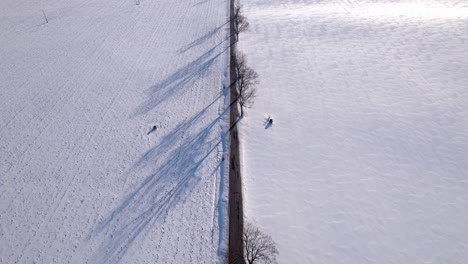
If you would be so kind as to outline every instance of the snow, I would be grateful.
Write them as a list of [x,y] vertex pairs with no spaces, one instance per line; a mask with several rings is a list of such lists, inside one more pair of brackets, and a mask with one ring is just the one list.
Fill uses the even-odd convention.
[[[210,263],[221,262],[227,246],[227,177],[221,157],[227,150],[227,94],[226,90],[228,57],[228,4],[225,0],[155,1],[86,0],[82,1],[62,0],[5,0],[0,3],[0,263]],[[42,9],[49,20],[46,24]]]
[[[462,0],[429,1],[351,0],[314,1],[310,0],[244,0],[244,9],[251,25],[251,31],[240,36],[240,49],[246,53],[249,63],[261,76],[255,106],[248,110],[242,122],[243,175],[245,192],[245,216],[274,238],[280,251],[279,263],[465,263],[468,258],[468,161],[468,89],[468,4]],[[275,122],[268,128],[266,121],[270,114]]]

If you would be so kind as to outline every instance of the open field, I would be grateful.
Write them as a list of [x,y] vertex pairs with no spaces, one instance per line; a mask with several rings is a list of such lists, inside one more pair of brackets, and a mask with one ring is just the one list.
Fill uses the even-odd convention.
[[228,2],[223,0],[172,1],[62,0],[54,1],[4,0],[0,5],[0,263],[210,263],[221,261],[227,249],[227,178],[221,157],[227,150],[226,130],[228,121],[226,84],[228,67]]
[[[277,241],[281,263],[378,263],[454,263],[464,264],[468,258],[468,89],[468,5],[464,0],[442,1],[419,0],[413,1],[361,0],[357,1],[271,0],[244,0],[244,9],[251,25],[251,32],[240,37],[240,47],[248,56],[250,66],[259,73],[261,82],[254,108],[249,110],[240,130],[243,149],[244,210],[247,220],[260,226]],[[275,123],[269,129],[265,122],[270,114]]]

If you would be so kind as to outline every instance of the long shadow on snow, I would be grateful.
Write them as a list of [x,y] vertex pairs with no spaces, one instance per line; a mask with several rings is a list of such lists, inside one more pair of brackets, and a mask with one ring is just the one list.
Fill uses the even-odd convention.
[[147,113],[159,105],[173,96],[178,92],[194,82],[194,81],[208,73],[211,67],[220,56],[230,48],[227,47],[215,55],[213,54],[217,47],[223,44],[226,40],[224,40],[206,52],[198,58],[185,66],[179,69],[159,83],[149,88],[148,93],[148,99],[138,107],[134,113],[132,113],[131,117]]
[[[213,105],[222,97],[221,93],[206,108],[189,119],[180,123],[173,131],[163,138],[159,144],[145,153],[130,170],[128,174],[151,170],[151,172],[136,189],[129,194],[112,213],[99,223],[90,237],[104,235],[104,241],[97,250],[93,260],[98,263],[119,263],[136,238],[144,235],[155,222],[159,220],[163,221],[171,209],[190,194],[200,180],[197,171],[211,154],[216,155],[214,151],[222,141],[217,135],[213,136],[212,129],[224,116],[228,108],[214,120],[198,132],[189,133],[195,130],[199,121],[203,119]],[[163,158],[158,158],[166,153]],[[217,166],[214,170],[220,169]]]
[[[215,28],[204,35],[196,39],[190,43],[186,45],[180,49],[178,51],[179,54],[183,53],[194,47],[198,46],[202,44],[206,41],[212,37],[223,27],[230,22],[230,20]],[[229,39],[229,37],[225,39],[224,38],[223,42]]]

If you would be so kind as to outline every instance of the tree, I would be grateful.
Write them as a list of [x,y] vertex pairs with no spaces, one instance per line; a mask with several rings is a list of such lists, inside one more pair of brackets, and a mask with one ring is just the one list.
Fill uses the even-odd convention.
[[244,107],[250,107],[254,104],[254,99],[256,96],[257,91],[256,90],[256,84],[258,84],[258,75],[252,68],[248,67],[245,55],[242,53],[237,51],[235,57],[235,62],[237,73],[237,81],[238,97],[237,99],[241,108],[241,112],[240,116],[243,117],[244,113]]
[[263,233],[256,227],[248,223],[244,227],[243,239],[244,247],[244,254],[246,263],[250,264],[261,263],[276,263],[276,255],[279,253],[271,236],[267,235]]
[[234,21],[236,37],[237,41],[239,38],[239,33],[242,32],[248,31],[250,25],[249,24],[246,17],[243,15],[242,6],[240,3],[240,0],[236,0],[234,4]]

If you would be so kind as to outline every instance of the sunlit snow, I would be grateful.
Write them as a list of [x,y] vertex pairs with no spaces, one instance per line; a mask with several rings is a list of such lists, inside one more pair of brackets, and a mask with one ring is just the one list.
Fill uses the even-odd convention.
[[[245,9],[251,25],[251,32],[241,36],[240,47],[246,53],[250,64],[261,76],[255,104],[242,122],[242,135],[246,218],[261,227],[277,241],[281,263],[330,263],[374,263],[378,264],[409,263],[465,263],[468,258],[468,85],[468,7],[466,1],[413,1],[359,0],[352,1],[272,0],[245,0]],[[270,128],[265,122],[270,115],[275,121]]]
[[264,7],[256,13],[256,16],[268,16],[277,17],[282,16],[294,19],[305,19],[310,16],[323,15],[332,15],[338,17],[358,17],[375,19],[376,22],[382,19],[412,19],[434,20],[432,19],[441,20],[464,19],[468,18],[466,7],[461,3],[454,5],[442,2],[414,1],[390,2],[358,2],[348,5],[337,4],[335,0],[328,3],[320,3],[306,4],[302,3],[273,5],[272,6]]

